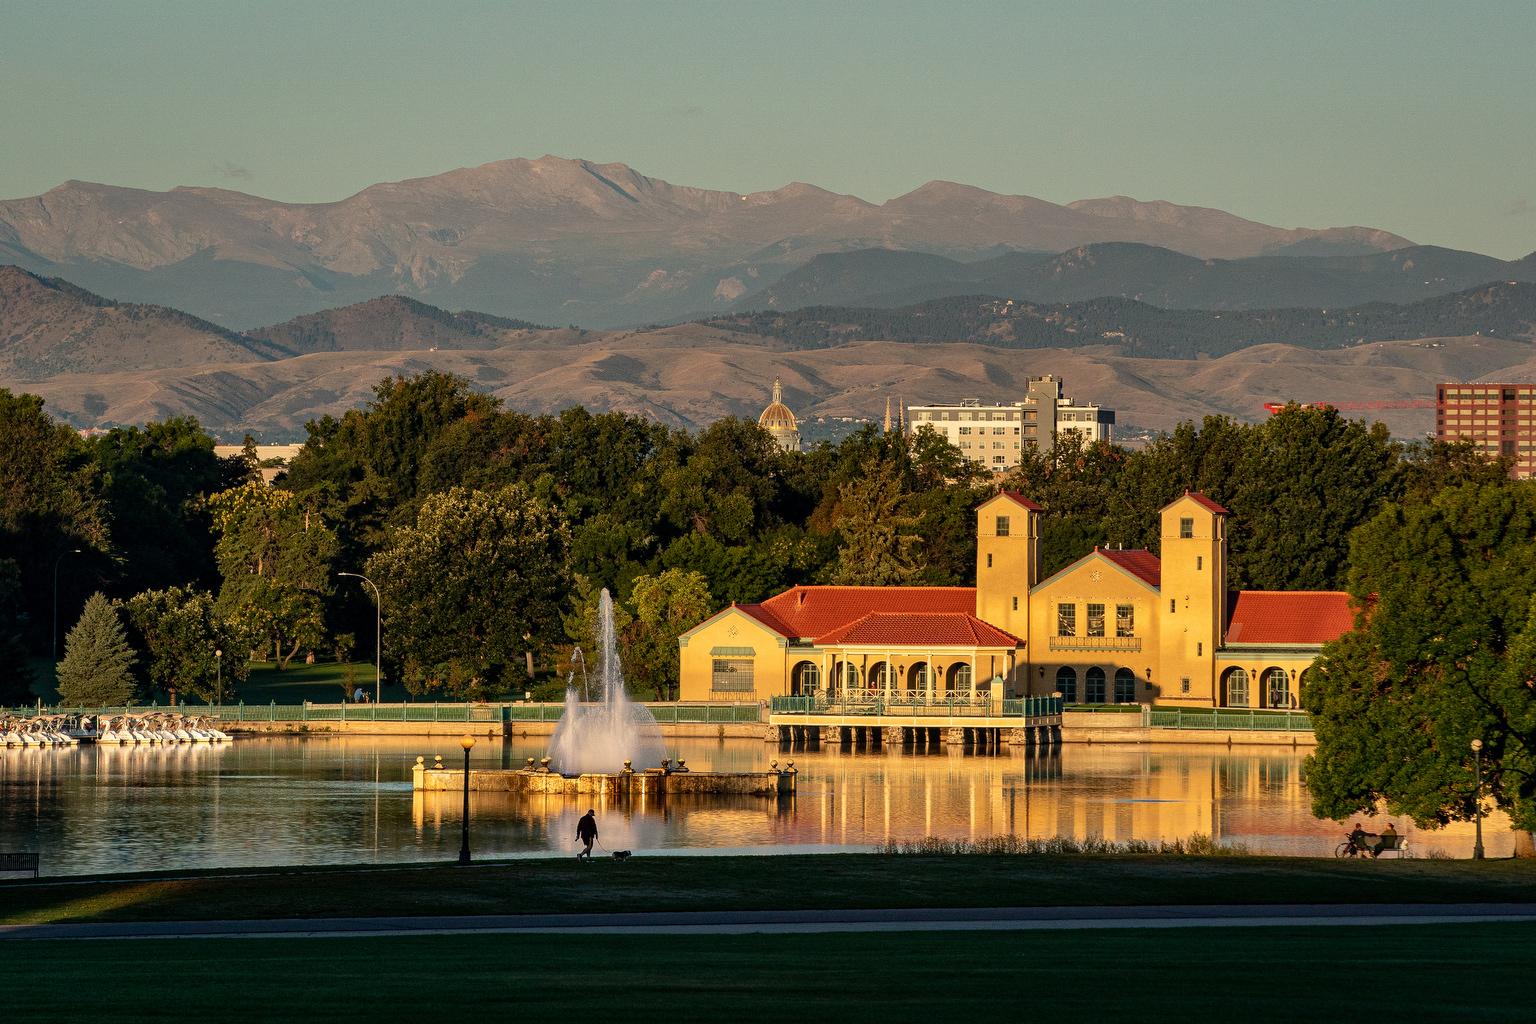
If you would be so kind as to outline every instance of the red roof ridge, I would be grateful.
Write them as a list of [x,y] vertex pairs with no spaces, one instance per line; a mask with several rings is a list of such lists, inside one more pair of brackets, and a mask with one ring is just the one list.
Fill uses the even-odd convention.
[[[1019,492],[1003,489],[998,492],[997,496],[1004,497],[1031,511],[1038,512],[1044,512],[1043,507]],[[986,501],[993,500],[989,497]]]
[[1186,488],[1183,495],[1189,498],[1209,511],[1222,515],[1229,515],[1230,511],[1199,491],[1192,491]]

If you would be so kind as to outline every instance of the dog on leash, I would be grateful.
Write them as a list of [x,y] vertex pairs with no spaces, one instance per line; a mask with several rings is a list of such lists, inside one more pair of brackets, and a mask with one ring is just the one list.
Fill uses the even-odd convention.
[[632,852],[627,850],[621,850],[619,851],[612,851],[611,855],[615,861],[626,861],[632,856]]

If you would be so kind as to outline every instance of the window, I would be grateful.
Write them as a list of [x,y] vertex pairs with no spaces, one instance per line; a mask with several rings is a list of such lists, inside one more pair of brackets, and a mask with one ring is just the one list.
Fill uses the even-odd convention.
[[972,434],[972,428],[969,426],[962,426],[957,429],[960,436],[968,436]]
[[993,556],[990,552],[986,557],[986,567],[991,568],[993,564]]
[[1247,707],[1249,703],[1248,687],[1249,679],[1247,672],[1241,668],[1233,668],[1228,670],[1223,679],[1223,696],[1222,705],[1230,707]]
[[1088,603],[1087,608],[1087,637],[1105,637],[1105,605],[1101,603]]
[[1134,606],[1129,604],[1118,604],[1116,608],[1116,637],[1131,637],[1135,636],[1134,621]]
[[998,436],[1005,435],[1006,431],[1006,427],[993,427],[993,435]]
[[1114,678],[1114,699],[1116,703],[1135,703],[1135,694],[1136,678],[1134,673],[1131,669],[1122,667],[1116,670]]
[[1180,684],[1180,691],[1182,694],[1186,694],[1190,693],[1191,685],[1191,681],[1189,677],[1181,677]]
[[1197,642],[1197,657],[1203,657],[1203,642]]
[[1193,537],[1193,518],[1188,517],[1180,518],[1179,529],[1179,537],[1182,539],[1189,539]]
[[1075,703],[1077,699],[1077,675],[1075,670],[1070,667],[1063,666],[1056,672],[1056,690],[1061,693],[1064,703]]
[[1005,461],[1005,457],[1002,455],[994,455],[992,460],[994,464],[1003,464]]
[[1016,595],[1012,599],[1012,611],[1018,611],[1019,605],[1019,599]]
[[1289,678],[1285,668],[1274,667],[1267,670],[1264,675],[1267,702],[1266,706],[1273,708],[1291,708]]
[[995,534],[999,537],[1006,537],[1010,535],[1010,517],[1001,515],[996,517],[995,522]]
[[1197,571],[1201,571],[1203,568],[1203,556],[1196,556],[1196,567]]
[[1169,613],[1172,614],[1176,612],[1176,599],[1170,598],[1169,605]]
[[1057,635],[1063,637],[1071,637],[1076,635],[1076,604],[1062,603],[1058,605],[1058,630]]
[[711,689],[715,691],[742,692],[750,692],[754,690],[754,661],[748,658],[713,658]]
[[926,663],[917,663],[910,668],[907,674],[907,690],[926,690],[928,677],[927,667]]
[[972,677],[970,665],[963,663],[953,665],[949,670],[946,681],[946,689],[951,692],[970,691]]
[[801,662],[796,666],[791,681],[791,693],[797,695],[808,695],[814,693],[819,687],[819,669],[817,665],[811,662]]
[[1095,666],[1088,669],[1085,676],[1085,699],[1088,704],[1100,704],[1105,703],[1106,689],[1106,679],[1104,669]]

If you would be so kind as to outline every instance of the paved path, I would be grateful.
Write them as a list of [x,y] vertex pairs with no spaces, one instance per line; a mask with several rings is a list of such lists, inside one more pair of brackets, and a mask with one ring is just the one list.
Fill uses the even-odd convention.
[[530,934],[733,934],[916,931],[1026,931],[1030,930],[1441,924],[1536,921],[1536,904],[1366,904],[1308,905],[1205,906],[748,911],[335,918],[284,920],[91,923],[23,925],[0,925],[0,941],[30,939],[79,939],[343,937],[519,933]]

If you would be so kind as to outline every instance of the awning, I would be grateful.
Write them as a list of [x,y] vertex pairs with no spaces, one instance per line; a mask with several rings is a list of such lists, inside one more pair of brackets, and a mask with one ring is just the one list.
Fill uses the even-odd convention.
[[755,650],[750,647],[713,647],[710,652],[711,657],[755,657]]

